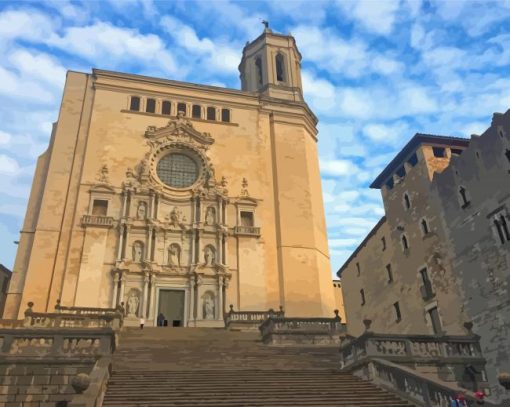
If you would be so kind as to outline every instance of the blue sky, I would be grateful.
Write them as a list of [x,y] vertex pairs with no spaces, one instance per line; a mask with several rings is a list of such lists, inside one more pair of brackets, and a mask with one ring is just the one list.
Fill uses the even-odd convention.
[[235,88],[240,88],[237,69],[243,45],[262,31],[261,19],[268,19],[273,30],[294,35],[303,57],[302,70],[305,98],[319,118],[319,152],[333,273],[337,270],[383,214],[380,191],[367,188],[369,184],[415,132],[463,136],[480,133],[489,126],[492,113],[510,109],[510,1],[427,0],[289,1],[184,1],[158,2],[149,0],[99,1],[0,2],[0,156],[0,263],[13,266],[16,248],[12,241],[18,240],[37,158],[47,147],[52,123],[57,117],[66,69],[90,72],[92,67]]

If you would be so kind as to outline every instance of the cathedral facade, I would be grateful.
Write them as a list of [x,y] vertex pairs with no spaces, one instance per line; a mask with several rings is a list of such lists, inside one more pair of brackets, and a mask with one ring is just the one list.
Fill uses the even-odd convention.
[[267,29],[255,40],[245,46],[240,66],[242,91],[94,69],[92,74],[68,72],[58,121],[54,125],[48,150],[39,157],[3,317],[20,318],[28,301],[34,302],[34,311],[52,311],[55,304],[94,307],[115,307],[123,303],[129,321],[145,318],[147,325],[156,324],[159,315],[179,326],[222,326],[224,310],[232,303],[235,310],[266,310],[283,306],[288,316],[332,316],[335,302],[331,276],[317,152],[317,119],[303,100],[300,70],[301,56],[292,37],[277,34]]

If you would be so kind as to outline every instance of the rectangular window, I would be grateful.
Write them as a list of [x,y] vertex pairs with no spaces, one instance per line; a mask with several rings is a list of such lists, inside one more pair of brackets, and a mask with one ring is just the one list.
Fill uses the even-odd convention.
[[434,334],[441,334],[442,331],[441,324],[439,316],[437,307],[434,307],[428,311],[431,321]]
[[433,147],[433,155],[436,157],[444,158],[445,156],[445,148],[441,147]]
[[364,289],[361,289],[360,292],[361,300],[361,304],[362,306],[365,305],[366,301],[365,298],[365,294]]
[[156,100],[151,98],[148,98],[146,102],[146,112],[151,113],[155,113],[156,104]]
[[169,101],[163,101],[162,104],[162,114],[165,115],[170,115],[171,113],[171,102]]
[[396,322],[400,322],[402,318],[401,317],[401,313],[398,301],[393,304],[395,310]]
[[399,168],[396,172],[397,175],[401,178],[403,178],[406,174],[405,167],[403,166]]
[[132,96],[130,102],[130,110],[133,111],[139,111],[140,109],[140,97],[134,96]]
[[461,149],[456,149],[452,148],[451,151],[452,155],[459,156],[462,154],[463,150]]
[[223,108],[221,113],[222,117],[222,122],[230,122],[230,111],[231,110]]
[[207,120],[216,120],[216,111],[215,107],[208,107],[207,110]]
[[356,263],[357,275],[360,276],[360,267],[359,263]]
[[184,103],[178,103],[177,107],[177,111],[178,113],[181,112],[186,116],[187,114],[186,104]]
[[382,251],[385,251],[386,249],[386,242],[385,237],[382,237],[381,239],[382,247]]
[[240,214],[241,226],[252,227],[254,226],[254,219],[253,212],[243,211],[242,210]]
[[201,118],[201,106],[199,105],[193,105],[192,108],[192,117],[195,118]]
[[93,202],[92,215],[99,216],[107,216],[108,202],[107,200],[96,200],[96,198]]
[[387,264],[386,267],[388,278],[388,283],[389,283],[393,282],[393,278],[391,264]]
[[385,185],[386,185],[387,189],[389,190],[393,189],[394,185],[394,180],[392,176],[389,180],[388,178],[388,180]]

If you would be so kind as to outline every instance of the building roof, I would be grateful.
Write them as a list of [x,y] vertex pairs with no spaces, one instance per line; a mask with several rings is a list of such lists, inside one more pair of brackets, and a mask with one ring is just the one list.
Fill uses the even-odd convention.
[[384,169],[371,184],[369,188],[374,188],[379,189],[397,168],[401,166],[406,159],[422,144],[428,144],[450,146],[468,147],[469,143],[469,139],[457,137],[416,133],[411,139],[395,157]]
[[0,273],[2,273],[8,275],[10,278],[10,276],[12,273],[13,272],[2,264],[0,264]]
[[357,253],[365,246],[368,241],[378,230],[386,220],[386,216],[383,216],[367,235],[361,243],[355,250],[347,260],[340,268],[337,273],[338,278],[341,278],[341,274],[352,260],[352,259],[356,257]]

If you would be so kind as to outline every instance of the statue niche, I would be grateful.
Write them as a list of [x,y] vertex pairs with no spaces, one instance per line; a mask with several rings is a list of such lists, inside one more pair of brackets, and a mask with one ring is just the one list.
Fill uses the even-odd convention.
[[203,319],[214,319],[215,315],[215,295],[210,290],[203,295]]
[[168,251],[168,264],[169,266],[173,266],[180,267],[181,248],[178,244],[174,243],[173,243],[169,246]]
[[137,212],[137,219],[143,220],[146,218],[147,210],[147,205],[145,202],[141,201],[140,201],[138,205]]
[[144,258],[144,244],[140,241],[136,241],[133,243],[132,250],[132,258],[134,262],[142,262]]
[[206,211],[205,221],[205,225],[214,225],[216,221],[216,211],[214,207],[213,206],[209,206]]
[[215,263],[216,252],[214,247],[211,245],[207,245],[204,249],[204,256],[205,266],[213,266]]
[[137,315],[139,305],[140,301],[139,296],[140,298],[139,291],[140,290],[135,289],[131,289],[127,300],[127,315],[132,317],[136,317]]

